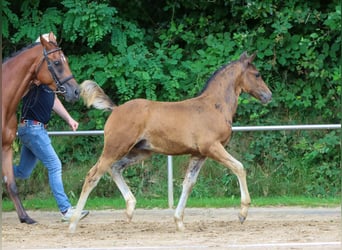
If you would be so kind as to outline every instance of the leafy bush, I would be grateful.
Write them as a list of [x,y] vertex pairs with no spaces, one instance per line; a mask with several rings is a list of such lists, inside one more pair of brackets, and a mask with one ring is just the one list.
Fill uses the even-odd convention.
[[[52,1],[4,1],[2,3],[2,53],[3,57],[35,40],[39,34],[54,31],[61,43],[64,52],[68,56],[71,68],[79,82],[93,78],[118,105],[133,98],[146,98],[155,100],[176,101],[195,96],[202,88],[213,72],[223,64],[236,59],[244,51],[252,52],[257,51],[256,65],[273,93],[273,101],[265,107],[249,96],[241,95],[234,125],[259,125],[341,123],[341,8],[337,0],[324,3],[320,1],[199,1],[158,1],[122,1],[110,1],[64,0],[60,2]],[[227,148],[244,164],[248,171],[249,187],[252,194],[260,196],[302,194],[317,196],[333,196],[341,193],[339,132],[333,131],[237,133]],[[82,165],[82,173],[93,164],[94,156],[99,154],[102,147],[102,138],[75,137],[66,139],[56,139],[56,149],[66,165]],[[209,161],[204,168],[194,189],[194,196],[226,195],[230,196],[239,195],[239,190],[235,176],[215,163]],[[160,185],[157,194],[152,186],[165,182],[165,175],[155,165],[160,165],[162,161],[157,157],[143,163],[152,171],[143,170],[140,165],[127,171],[127,177],[137,193],[152,195],[165,195],[164,185]],[[66,104],[74,117],[78,119],[82,130],[102,129],[108,113],[86,109],[81,102],[72,107]],[[110,186],[114,186],[109,177],[99,184],[99,195],[114,191]],[[50,130],[67,129],[63,121],[54,118],[51,122]],[[73,168],[66,167],[63,176],[70,175],[79,180],[85,176],[73,174]],[[70,180],[69,190],[78,193],[82,185],[72,186],[80,181]],[[181,189],[181,171],[175,178],[176,188]],[[174,168],[186,167],[186,160],[182,157]],[[25,187],[25,193],[35,193],[37,189]]]

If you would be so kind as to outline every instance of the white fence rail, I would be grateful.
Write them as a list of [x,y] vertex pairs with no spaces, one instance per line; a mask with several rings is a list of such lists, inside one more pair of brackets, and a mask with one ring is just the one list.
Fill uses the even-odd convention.
[[[324,129],[328,130],[335,129],[341,129],[341,124],[315,124],[313,125],[285,125],[263,126],[242,126],[232,127],[233,132],[234,131],[264,131],[295,130],[315,130],[319,129],[324,130]],[[101,130],[85,130],[83,131],[49,131],[48,133],[49,135],[58,136],[82,136],[103,135],[105,131]]]
[[[232,127],[232,131],[272,131],[295,130],[324,130],[341,129],[341,124],[315,124],[313,125],[289,125],[267,126],[242,126]],[[105,131],[101,130],[94,130],[90,131],[49,131],[48,134],[54,136],[84,136],[103,135]],[[173,190],[173,173],[172,160],[172,156],[168,156],[168,204],[171,209],[174,205]]]

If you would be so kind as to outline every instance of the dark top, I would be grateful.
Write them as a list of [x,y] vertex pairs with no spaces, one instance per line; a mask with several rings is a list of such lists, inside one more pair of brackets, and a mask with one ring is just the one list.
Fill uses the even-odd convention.
[[27,94],[23,97],[22,114],[22,119],[35,120],[45,124],[49,122],[51,115],[54,102],[55,94],[50,88],[43,84],[36,86],[38,85],[33,85]]

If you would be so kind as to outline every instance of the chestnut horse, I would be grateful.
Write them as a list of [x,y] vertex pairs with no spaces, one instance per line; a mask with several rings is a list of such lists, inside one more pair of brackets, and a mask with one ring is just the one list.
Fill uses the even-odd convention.
[[104,128],[104,147],[101,155],[96,164],[91,168],[86,177],[76,210],[71,220],[69,227],[69,232],[75,232],[82,210],[90,193],[105,173],[109,172],[122,194],[126,202],[126,216],[130,222],[135,208],[136,200],[122,176],[122,171],[129,166],[142,160],[154,153],[169,155],[177,155],[190,154],[190,162],[183,183],[183,188],[179,202],[175,211],[174,219],[178,230],[182,232],[185,228],[183,221],[184,211],[188,197],[195,183],[201,168],[208,157],[215,160],[231,170],[237,177],[240,185],[241,197],[241,209],[239,213],[239,217],[241,224],[246,219],[250,201],[246,180],[246,173],[241,163],[234,158],[225,150],[225,146],[231,138],[233,117],[237,108],[239,95],[242,91],[250,94],[264,103],[271,100],[272,94],[261,77],[256,67],[252,64],[255,54],[250,57],[243,53],[240,59],[224,66],[212,75],[201,94],[194,98],[178,102],[160,102],[141,99],[131,100],[120,106],[115,107],[105,95],[102,90],[96,90],[96,83],[87,80],[81,84],[81,95],[86,104],[105,109],[113,108]]
[[24,208],[18,195],[13,169],[13,157],[12,144],[16,136],[17,124],[17,115],[16,117],[17,108],[21,99],[28,90],[33,81],[48,85],[53,90],[63,95],[66,101],[73,102],[79,99],[79,87],[71,72],[69,65],[61,49],[57,45],[54,34],[51,31],[47,41],[44,37],[40,36],[40,43],[36,43],[29,46],[20,51],[2,63],[2,176],[9,194],[15,206],[20,222],[30,224],[36,223],[36,221],[29,217]]

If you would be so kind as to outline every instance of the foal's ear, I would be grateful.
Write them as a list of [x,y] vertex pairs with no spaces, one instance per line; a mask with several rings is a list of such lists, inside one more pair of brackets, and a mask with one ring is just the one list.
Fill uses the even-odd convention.
[[248,58],[247,53],[245,50],[241,55],[239,60],[242,62],[243,62]]
[[248,56],[246,50],[240,57],[240,63],[241,61],[243,65],[246,69],[250,63],[251,65],[256,56],[256,53],[253,53],[249,58]]
[[255,52],[248,58],[248,62],[251,63],[252,63],[256,56],[256,52]]
[[243,51],[243,55],[242,53],[239,60],[241,62],[245,70],[248,66],[253,60],[254,59],[253,55],[250,57],[248,57],[246,50],[244,53]]

